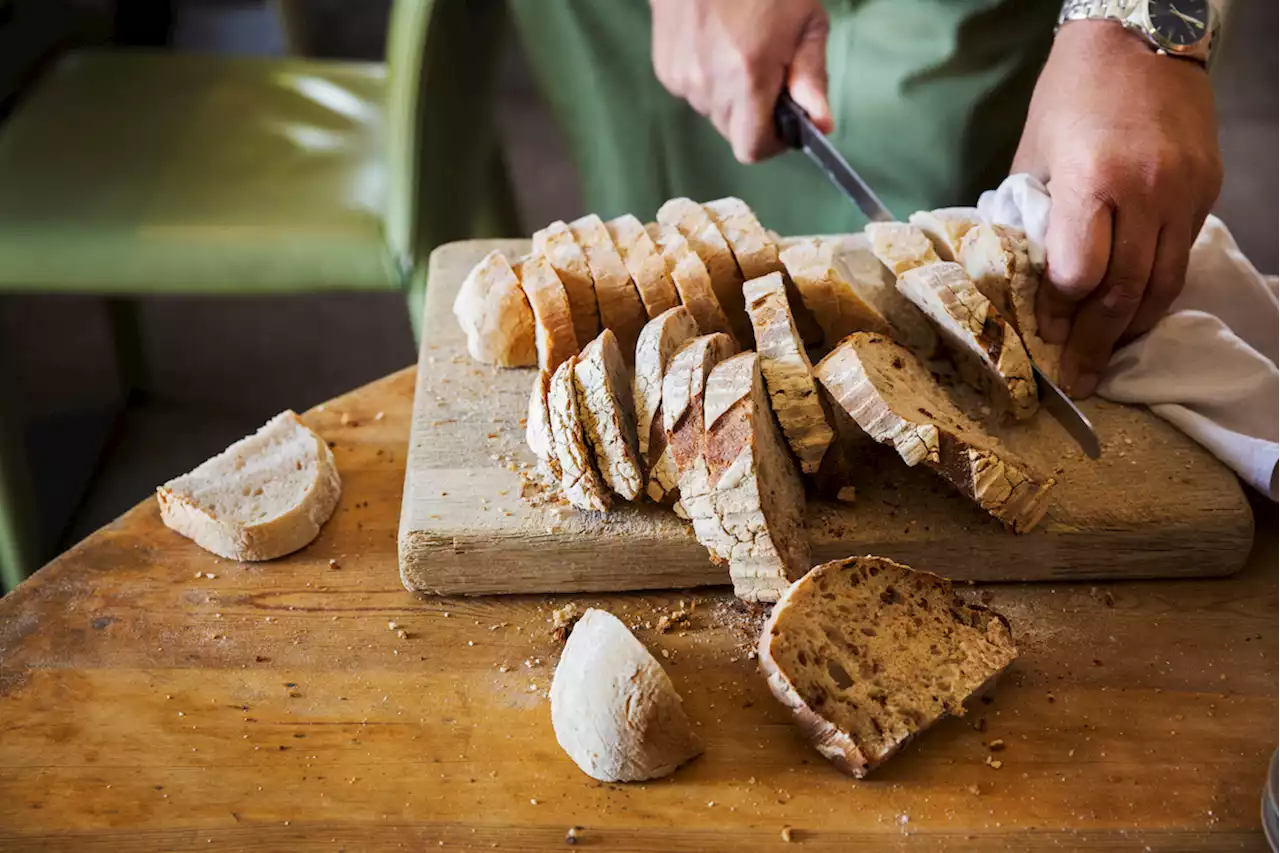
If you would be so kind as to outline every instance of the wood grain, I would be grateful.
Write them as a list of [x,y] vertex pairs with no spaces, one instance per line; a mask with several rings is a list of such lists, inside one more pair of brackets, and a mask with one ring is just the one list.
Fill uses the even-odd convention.
[[[1241,567],[1252,539],[1252,517],[1236,476],[1198,445],[1145,410],[1091,399],[1082,405],[1104,439],[1103,459],[1089,461],[1054,420],[1044,414],[1002,430],[1001,438],[1042,471],[1054,471],[1060,482],[1045,520],[1030,535],[1014,536],[927,471],[905,468],[888,449],[870,447],[855,506],[813,500],[808,521],[814,562],[866,553],[886,556],[954,578],[989,581],[1226,575]],[[442,594],[590,591],[672,588],[727,583],[727,571],[712,564],[686,525],[668,510],[646,503],[620,504],[607,515],[581,513],[560,502],[538,503],[522,499],[521,467],[536,462],[524,441],[522,428],[533,371],[496,369],[471,361],[449,307],[460,282],[476,261],[495,248],[517,258],[529,248],[526,240],[451,243],[433,252],[399,541],[400,568],[407,588]]]
[[[410,594],[399,582],[394,549],[415,374],[409,369],[304,415],[332,445],[344,484],[342,503],[315,543],[295,555],[260,565],[222,561],[162,526],[150,498],[46,567],[0,602],[0,851],[132,852],[160,850],[305,851],[561,849],[570,824],[588,847],[627,851],[782,850],[784,825],[805,850],[884,851],[920,846],[949,851],[1263,850],[1257,808],[1277,718],[1277,557],[1274,506],[1267,503],[1255,552],[1245,569],[1230,579],[1071,584],[989,584],[975,590],[1011,619],[1022,655],[987,704],[924,735],[871,779],[858,784],[834,771],[803,742],[745,654],[750,621],[726,592],[440,598]],[[618,612],[663,660],[707,743],[707,753],[662,782],[604,785],[584,776],[555,744],[545,697],[559,648],[550,635],[550,611],[570,600]],[[649,628],[663,611],[696,595],[700,601],[691,628],[662,635]],[[999,771],[985,764],[992,738],[1005,740]]]

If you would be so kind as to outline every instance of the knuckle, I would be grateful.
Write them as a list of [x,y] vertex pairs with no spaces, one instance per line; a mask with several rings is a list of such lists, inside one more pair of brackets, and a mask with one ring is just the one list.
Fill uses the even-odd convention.
[[1119,320],[1132,316],[1142,301],[1145,283],[1129,277],[1120,277],[1115,279],[1100,294],[1097,303],[1097,309],[1100,315],[1109,320]]

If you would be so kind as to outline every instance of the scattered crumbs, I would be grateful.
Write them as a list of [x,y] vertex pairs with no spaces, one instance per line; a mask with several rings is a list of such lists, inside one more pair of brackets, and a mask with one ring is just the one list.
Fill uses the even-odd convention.
[[783,842],[790,843],[792,842],[792,828],[788,826],[784,826],[781,830],[780,835]]
[[987,755],[985,763],[998,771],[1002,766],[1002,761],[993,759],[991,755]]
[[994,739],[987,745],[989,750],[993,752],[998,752],[1005,749],[1005,742],[1001,739]]
[[696,601],[692,602],[686,606],[685,600],[680,600],[675,610],[660,617],[657,624],[657,632],[665,634],[677,627],[689,627],[692,615],[696,607]]
[[566,641],[573,626],[582,617],[575,602],[570,602],[564,606],[553,611],[551,617],[553,628],[552,635],[557,642],[562,643]]

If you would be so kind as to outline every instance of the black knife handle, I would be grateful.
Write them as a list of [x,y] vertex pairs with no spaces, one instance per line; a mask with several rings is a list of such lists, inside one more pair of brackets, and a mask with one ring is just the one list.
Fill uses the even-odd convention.
[[807,114],[791,97],[784,89],[779,98],[774,109],[774,118],[777,134],[782,141],[788,148],[797,149],[802,148],[802,123],[810,120]]

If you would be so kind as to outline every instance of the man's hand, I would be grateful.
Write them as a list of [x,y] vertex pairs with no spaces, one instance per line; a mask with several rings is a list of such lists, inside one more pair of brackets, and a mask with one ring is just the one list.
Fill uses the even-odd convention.
[[820,0],[652,0],[652,60],[658,80],[673,94],[687,100],[693,108],[709,119],[732,146],[735,157],[743,163],[756,162],[784,150],[773,125],[773,108],[784,87],[825,133],[834,128],[827,99],[826,50],[829,20]]
[[1053,202],[1046,240],[1048,286],[1040,289],[1038,313],[1042,336],[1051,343],[1066,343],[1061,380],[1073,396],[1091,395],[1116,344],[1149,330],[1183,288],[1190,248],[1219,192],[1222,175],[1212,92],[1206,70],[1192,62],[1160,55],[1115,22],[1084,21],[1064,24],[1038,82],[1013,168],[1036,176],[1048,185]]

